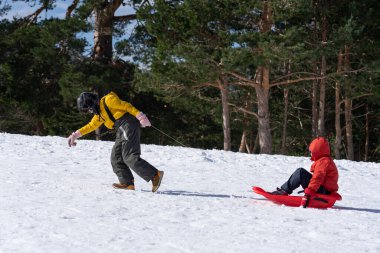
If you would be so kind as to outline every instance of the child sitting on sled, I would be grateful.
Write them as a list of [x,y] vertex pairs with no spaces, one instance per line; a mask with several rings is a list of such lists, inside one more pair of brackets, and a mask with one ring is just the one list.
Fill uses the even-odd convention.
[[310,173],[302,168],[298,168],[282,186],[275,191],[270,193],[274,195],[290,195],[294,190],[300,186],[304,187],[305,198],[302,200],[305,201],[317,193],[330,195],[332,193],[338,191],[338,177],[339,177],[337,168],[333,160],[330,156],[330,149],[328,141],[322,137],[318,137],[312,141],[309,147],[309,151],[311,152],[311,160],[315,162],[311,166],[310,170],[313,174]]

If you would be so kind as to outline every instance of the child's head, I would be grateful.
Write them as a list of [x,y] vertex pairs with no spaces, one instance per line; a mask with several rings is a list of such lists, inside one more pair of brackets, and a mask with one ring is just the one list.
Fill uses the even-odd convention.
[[315,161],[321,158],[322,157],[330,156],[330,147],[328,142],[325,138],[321,137],[317,137],[319,138],[314,139],[309,146],[309,150],[311,153],[311,160]]
[[99,99],[97,94],[89,92],[84,92],[80,94],[80,95],[77,99],[77,106],[79,111],[84,112],[88,112],[96,114],[99,114]]

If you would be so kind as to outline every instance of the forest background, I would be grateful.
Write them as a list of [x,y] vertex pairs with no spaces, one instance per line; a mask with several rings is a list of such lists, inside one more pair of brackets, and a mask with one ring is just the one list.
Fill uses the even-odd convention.
[[[297,155],[308,155],[307,146],[313,137],[324,136],[330,140],[334,159],[343,159],[380,162],[380,2],[376,0],[357,1],[309,0],[149,0],[79,1],[33,0],[0,0],[0,131],[12,133],[67,136],[87,122],[92,115],[79,113],[76,107],[76,98],[83,91],[93,91],[101,95],[113,91],[147,114],[153,125],[188,147],[208,149],[212,148],[251,153]],[[179,145],[152,127],[142,133],[142,142],[163,145]],[[84,138],[113,140],[114,132],[102,128]],[[22,5],[30,10],[27,14],[10,17],[14,7]],[[59,8],[65,10],[59,15],[49,15]],[[129,13],[118,14],[122,8],[129,8]]]

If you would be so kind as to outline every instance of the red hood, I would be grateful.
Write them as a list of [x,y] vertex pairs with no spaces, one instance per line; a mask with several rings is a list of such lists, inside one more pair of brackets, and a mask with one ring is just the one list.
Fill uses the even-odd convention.
[[309,149],[312,155],[311,160],[314,161],[315,161],[321,158],[322,157],[330,157],[330,149],[328,141],[324,138],[322,137],[318,137],[312,141],[309,147]]

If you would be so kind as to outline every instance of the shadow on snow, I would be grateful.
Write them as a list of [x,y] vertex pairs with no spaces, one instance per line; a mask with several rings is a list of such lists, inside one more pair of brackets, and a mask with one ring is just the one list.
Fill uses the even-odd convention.
[[[246,199],[261,200],[266,201],[266,199],[260,198],[251,197],[234,195],[221,194],[203,193],[198,192],[178,191],[159,191],[156,193],[160,194],[169,195],[180,196],[197,197],[218,198],[229,198],[242,199]],[[334,205],[332,209],[341,210],[356,211],[363,212],[376,213],[380,213],[380,209],[359,208],[354,207],[350,207],[340,206]],[[141,190],[145,192],[149,192],[150,191]]]
[[[245,199],[264,200],[266,199],[243,196],[232,195],[222,194],[202,193],[198,192],[178,191],[157,191],[157,194],[171,195],[178,196],[198,197],[217,198],[228,198]],[[148,192],[150,191],[141,190],[144,192]]]
[[351,207],[347,207],[334,205],[333,208],[333,209],[342,210],[358,211],[362,212],[379,213],[380,213],[380,210],[378,209],[359,208]]

